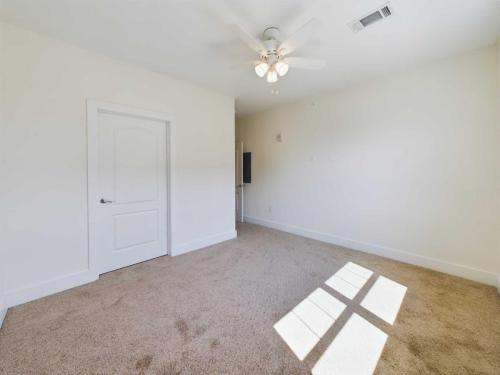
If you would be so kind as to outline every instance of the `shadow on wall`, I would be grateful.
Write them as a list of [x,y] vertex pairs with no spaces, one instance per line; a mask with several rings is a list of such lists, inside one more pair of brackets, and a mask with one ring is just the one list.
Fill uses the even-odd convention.
[[[317,288],[293,309],[274,325],[275,329],[300,361],[304,360],[311,351],[342,314],[348,314],[347,321],[339,330],[330,344],[321,356],[312,369],[312,375],[343,374],[355,374],[359,375],[372,374],[375,369],[386,342],[388,335],[374,324],[350,310],[346,310],[347,305],[322,288]],[[405,295],[407,288],[402,285],[383,276],[379,276],[369,289],[359,306],[391,325],[394,323]],[[349,300],[353,300],[364,287],[373,275],[372,271],[349,261],[325,282],[326,285]]]

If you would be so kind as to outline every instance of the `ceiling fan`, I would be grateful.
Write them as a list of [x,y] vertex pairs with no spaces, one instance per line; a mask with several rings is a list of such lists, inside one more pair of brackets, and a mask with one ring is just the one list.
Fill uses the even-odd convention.
[[309,41],[318,27],[318,22],[314,17],[303,25],[282,42],[280,30],[278,27],[267,27],[262,34],[262,40],[255,37],[238,24],[231,24],[232,29],[237,33],[240,39],[259,55],[258,60],[253,61],[255,73],[261,78],[266,77],[267,82],[272,83],[277,82],[279,78],[287,74],[290,67],[294,68],[318,70],[323,68],[326,64],[326,60],[289,56],[298,48]]

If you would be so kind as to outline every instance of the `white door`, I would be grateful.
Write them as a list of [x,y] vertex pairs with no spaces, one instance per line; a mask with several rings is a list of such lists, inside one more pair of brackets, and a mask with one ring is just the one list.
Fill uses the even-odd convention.
[[235,183],[236,213],[236,222],[243,222],[243,142],[236,142],[235,147],[235,164],[236,168],[235,175]]
[[92,189],[89,185],[90,213],[90,239],[91,255],[98,273],[103,273],[167,254],[167,122],[120,112],[108,112],[97,109],[97,113],[94,117],[97,127],[94,131],[98,149],[89,147],[89,151],[97,151],[97,158],[93,154],[97,171]]

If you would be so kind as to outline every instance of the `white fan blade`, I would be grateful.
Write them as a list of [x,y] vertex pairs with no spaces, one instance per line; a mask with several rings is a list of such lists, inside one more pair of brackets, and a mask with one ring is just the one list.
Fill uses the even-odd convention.
[[247,72],[254,67],[261,61],[259,60],[252,60],[248,61],[242,61],[231,63],[228,67],[228,69],[235,70],[240,70],[244,68],[246,73]]
[[244,19],[238,15],[229,1],[222,0],[218,1],[211,1],[207,3],[207,12],[208,12],[214,15],[232,31],[248,46],[253,50],[259,53],[265,49],[262,41],[250,32],[248,30],[250,29]]
[[289,54],[293,52],[308,41],[319,37],[321,27],[320,22],[316,18],[312,18],[304,24],[287,39],[280,45],[279,49],[281,54],[285,55]]
[[258,39],[252,35],[241,26],[236,24],[229,24],[230,27],[238,36],[245,44],[253,50],[259,53],[261,53],[266,50],[262,42]]
[[285,61],[289,64],[289,66],[294,68],[305,69],[318,70],[324,68],[326,64],[326,61],[321,59],[314,59],[299,57],[287,57]]
[[300,28],[310,20],[314,18],[321,18],[321,15],[328,14],[334,10],[331,0],[307,0],[293,6],[290,3],[290,11],[284,14],[285,19],[278,19],[281,32],[285,35],[292,35]]

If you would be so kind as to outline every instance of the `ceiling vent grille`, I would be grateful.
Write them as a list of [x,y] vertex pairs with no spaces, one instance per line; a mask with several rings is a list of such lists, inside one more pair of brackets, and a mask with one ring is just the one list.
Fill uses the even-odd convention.
[[347,25],[355,32],[360,31],[372,24],[378,21],[385,19],[393,14],[392,4],[388,3],[375,10],[369,13],[361,18],[351,22]]

